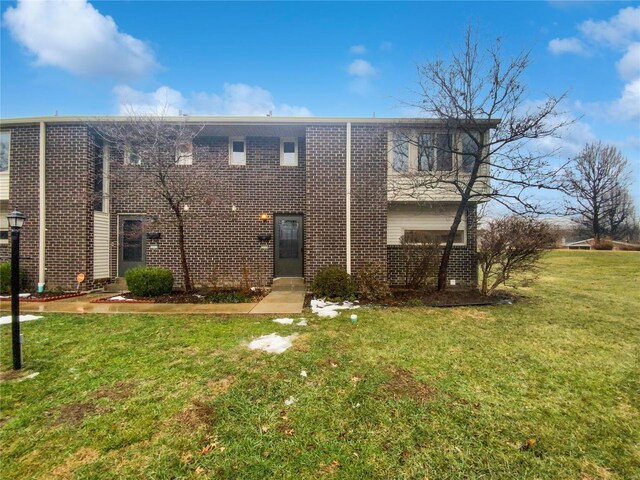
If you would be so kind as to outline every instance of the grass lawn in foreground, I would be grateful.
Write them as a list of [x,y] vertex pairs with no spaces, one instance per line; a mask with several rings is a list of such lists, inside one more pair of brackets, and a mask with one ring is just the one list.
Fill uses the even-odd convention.
[[[157,478],[405,478],[458,479],[463,478],[640,479],[640,252],[554,252],[544,259],[544,270],[536,286],[521,291],[527,299],[512,306],[443,309],[425,308],[360,309],[358,324],[350,324],[348,311],[333,320],[311,319],[308,328],[277,325],[268,317],[235,317],[123,315],[47,315],[45,320],[23,323],[26,370],[40,374],[23,382],[5,381],[0,384],[1,478]],[[276,332],[284,335],[300,332],[293,348],[278,356],[251,351],[241,345],[255,336]],[[0,329],[2,373],[10,369],[10,327]],[[284,404],[293,395],[295,403]]]

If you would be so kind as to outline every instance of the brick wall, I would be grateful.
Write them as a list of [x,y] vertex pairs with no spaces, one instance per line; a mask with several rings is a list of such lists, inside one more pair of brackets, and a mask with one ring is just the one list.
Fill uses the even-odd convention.
[[379,126],[363,126],[353,125],[351,135],[351,246],[352,272],[355,276],[361,267],[370,262],[380,266],[383,272],[387,267],[386,237],[387,233],[387,194],[386,185],[387,163],[387,141],[386,128]]
[[346,129],[345,125],[311,125],[306,128],[307,161],[306,176],[305,241],[305,279],[310,282],[321,268],[332,265],[346,266]]
[[[273,274],[273,237],[266,249],[262,249],[257,239],[258,234],[273,234],[273,218],[266,222],[259,221],[260,213],[303,213],[305,208],[305,142],[303,137],[298,139],[299,150],[297,167],[280,166],[280,137],[246,137],[247,166],[229,166],[228,161],[228,137],[202,137],[195,140],[193,165],[182,167],[186,175],[197,183],[193,186],[199,193],[189,204],[189,210],[186,216],[186,245],[192,278],[195,284],[211,283],[215,277],[222,283],[237,283],[242,280],[245,269],[254,284],[270,284]],[[113,158],[119,164],[111,167],[124,173],[114,178],[112,209],[112,271],[116,273],[117,250],[116,213],[143,213],[158,218],[153,230],[161,233],[158,250],[147,250],[147,264],[172,268],[178,285],[182,283],[182,271],[179,258],[178,235],[173,216],[169,209],[140,182],[133,166],[122,166],[122,159]]]
[[[475,204],[468,207],[466,212],[467,216],[467,246],[454,246],[451,254],[448,272],[448,279],[455,278],[457,286],[470,287],[476,288],[478,281],[477,256],[476,257],[477,243],[477,209]],[[387,245],[388,272],[389,282],[392,285],[404,285],[406,276],[405,260],[400,245]],[[434,265],[434,275],[437,275],[437,269],[439,265],[439,258],[436,265]],[[434,277],[429,281],[434,282]]]

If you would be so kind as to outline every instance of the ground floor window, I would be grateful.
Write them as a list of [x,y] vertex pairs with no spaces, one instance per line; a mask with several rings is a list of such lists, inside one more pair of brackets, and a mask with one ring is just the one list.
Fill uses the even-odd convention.
[[8,213],[8,200],[2,200],[0,203],[0,244],[4,244],[8,243],[9,235],[9,229],[7,217]]
[[[446,243],[449,234],[449,230],[405,230],[404,235],[405,241],[408,243],[432,243],[436,242],[439,243]],[[464,244],[464,231],[458,230],[455,237],[454,244]]]

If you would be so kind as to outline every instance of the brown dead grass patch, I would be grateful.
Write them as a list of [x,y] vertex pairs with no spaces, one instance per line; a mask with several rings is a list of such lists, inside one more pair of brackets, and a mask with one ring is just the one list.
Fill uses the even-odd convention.
[[608,480],[612,478],[612,472],[606,468],[591,462],[587,460],[584,460],[581,466],[581,480]]
[[403,398],[409,398],[417,403],[424,404],[433,401],[436,396],[436,389],[433,387],[415,379],[410,371],[402,369],[394,369],[391,375],[391,378],[384,383],[382,387],[385,396],[389,396],[396,400]]
[[54,425],[79,425],[87,417],[104,414],[110,412],[111,408],[98,405],[92,401],[85,402],[74,402],[62,405],[57,408],[58,415],[54,421]]
[[134,384],[131,382],[121,381],[111,386],[104,386],[99,388],[94,394],[94,399],[100,399],[104,398],[108,399],[112,401],[118,401],[123,400],[128,398],[132,395],[134,388]]
[[175,417],[175,423],[180,429],[188,432],[196,430],[213,423],[216,415],[215,408],[201,399],[195,399],[191,405],[180,412]]
[[211,380],[207,382],[207,385],[211,394],[215,397],[221,396],[227,392],[236,381],[235,377],[231,376],[217,380]]
[[296,351],[305,352],[309,352],[311,348],[309,342],[310,338],[310,334],[305,333],[297,336],[291,348]]
[[100,455],[96,449],[88,448],[81,448],[73,454],[68,457],[67,458],[64,463],[56,467],[51,473],[51,478],[61,479],[74,478],[73,474],[75,470],[83,466],[94,462]]

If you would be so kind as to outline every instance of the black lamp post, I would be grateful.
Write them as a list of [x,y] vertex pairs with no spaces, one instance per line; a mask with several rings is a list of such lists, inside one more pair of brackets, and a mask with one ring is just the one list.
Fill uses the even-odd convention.
[[16,370],[20,369],[22,364],[20,326],[19,321],[19,299],[20,281],[19,258],[20,231],[27,217],[17,211],[13,211],[7,217],[11,233],[11,299],[12,333],[13,367]]

